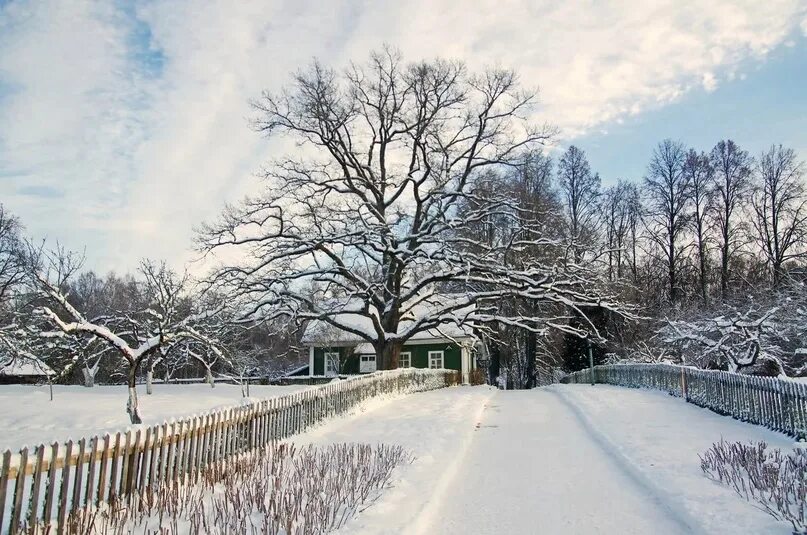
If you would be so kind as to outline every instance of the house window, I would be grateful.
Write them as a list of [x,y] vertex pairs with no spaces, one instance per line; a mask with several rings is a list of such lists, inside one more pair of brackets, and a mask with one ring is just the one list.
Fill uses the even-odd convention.
[[325,376],[334,376],[338,375],[339,371],[339,362],[340,356],[338,352],[327,352],[324,354],[325,370]]
[[444,368],[444,351],[428,351],[429,363],[429,368]]
[[377,368],[375,355],[360,355],[360,373],[370,373],[375,372]]
[[399,368],[407,368],[411,367],[411,352],[401,352],[399,356]]

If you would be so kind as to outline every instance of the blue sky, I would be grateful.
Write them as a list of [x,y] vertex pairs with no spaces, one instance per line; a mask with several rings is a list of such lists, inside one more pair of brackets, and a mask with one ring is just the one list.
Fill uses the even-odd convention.
[[473,72],[494,64],[516,69],[524,86],[540,88],[540,105],[534,118],[560,127],[559,147],[574,143],[582,147],[607,184],[618,177],[641,179],[654,144],[667,136],[706,150],[722,137],[731,137],[755,154],[772,142],[794,147],[807,159],[804,122],[807,115],[807,0],[667,0],[629,1],[478,0],[471,11],[465,0],[408,0],[391,3],[366,0],[147,0],[138,2],[94,0],[0,0],[0,202],[21,218],[31,236],[60,242],[73,250],[86,250],[88,268],[123,271],[132,269],[142,257],[165,259],[179,268],[196,257],[191,247],[195,226],[220,214],[222,206],[260,188],[254,174],[267,159],[293,149],[292,145],[268,142],[248,129],[249,101],[265,89],[278,90],[292,72],[315,57],[337,68],[366,58],[369,51],[389,42],[411,60],[440,57],[464,60]]
[[593,132],[568,141],[586,150],[593,168],[600,173],[604,183],[613,183],[617,178],[641,179],[655,144],[665,138],[679,140],[696,149],[707,151],[721,139],[731,138],[754,156],[774,143],[797,149],[803,159],[807,160],[807,39],[797,35],[792,46],[779,47],[763,63],[749,62],[743,76],[724,83],[711,92],[701,89],[690,93],[676,102],[656,110],[626,119],[620,124],[613,123]]

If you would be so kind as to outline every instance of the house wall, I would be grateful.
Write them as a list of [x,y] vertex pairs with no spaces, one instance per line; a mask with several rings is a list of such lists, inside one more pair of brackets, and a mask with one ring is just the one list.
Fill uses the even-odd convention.
[[359,374],[359,360],[358,356],[352,353],[353,347],[316,347],[314,353],[314,368],[313,375],[325,375],[324,362],[324,354],[327,352],[340,352],[340,374]]
[[[445,343],[404,345],[402,351],[412,352],[412,366],[419,368],[428,368],[428,351],[444,351],[444,367],[448,369],[461,370],[461,349],[456,343]],[[353,347],[330,348],[316,347],[314,351],[314,366],[313,375],[324,375],[324,353],[336,351],[340,352],[340,374],[359,374],[359,360],[358,355],[352,354]]]

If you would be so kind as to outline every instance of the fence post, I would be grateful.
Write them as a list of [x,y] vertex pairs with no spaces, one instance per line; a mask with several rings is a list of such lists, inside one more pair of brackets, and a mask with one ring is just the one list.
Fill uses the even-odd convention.
[[681,387],[682,397],[685,401],[689,402],[688,392],[687,377],[686,372],[686,368],[682,366],[681,369]]

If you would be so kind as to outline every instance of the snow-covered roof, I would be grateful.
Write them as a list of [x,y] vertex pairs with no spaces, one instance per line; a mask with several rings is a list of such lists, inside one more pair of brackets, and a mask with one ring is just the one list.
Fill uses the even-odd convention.
[[31,357],[17,357],[9,362],[0,361],[0,375],[9,376],[51,376],[56,374],[47,364],[36,358]]
[[[302,343],[310,345],[322,344],[335,345],[363,343],[367,341],[357,334],[343,330],[323,320],[313,320],[308,325],[302,337]],[[465,339],[473,337],[472,327],[464,319],[468,312],[474,310],[472,305],[452,313],[451,319],[456,318],[455,322],[444,323],[438,327],[418,332],[407,339],[410,341],[442,340],[451,339]],[[334,303],[332,318],[341,325],[375,338],[376,334],[371,319],[356,312],[361,305],[357,300],[344,303]],[[432,296],[431,301],[441,300],[439,304],[425,302],[415,305],[409,313],[401,319],[397,334],[402,334],[417,321],[434,316],[444,310],[446,300],[462,299],[462,296],[454,296],[450,295]],[[374,353],[374,350],[368,349],[365,353]]]

